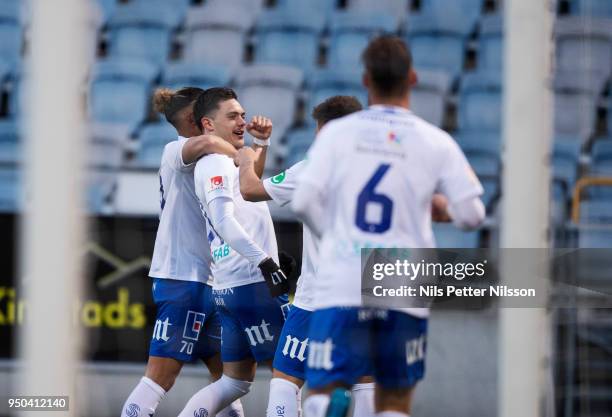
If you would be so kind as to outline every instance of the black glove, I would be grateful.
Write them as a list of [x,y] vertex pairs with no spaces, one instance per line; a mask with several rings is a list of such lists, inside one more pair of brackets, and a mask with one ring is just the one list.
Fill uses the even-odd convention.
[[272,258],[268,257],[258,265],[263,275],[272,296],[276,297],[286,293],[289,291],[289,283],[287,278],[281,269]]
[[296,261],[292,256],[282,250],[278,255],[279,259],[280,268],[288,279],[291,280],[293,271],[296,269]]

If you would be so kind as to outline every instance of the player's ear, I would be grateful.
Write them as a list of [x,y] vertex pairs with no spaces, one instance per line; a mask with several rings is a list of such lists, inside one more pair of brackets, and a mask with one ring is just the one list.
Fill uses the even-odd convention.
[[202,117],[201,122],[202,126],[204,131],[208,132],[212,132],[215,130],[211,119],[207,117]]
[[417,84],[418,80],[418,77],[416,71],[412,68],[411,68],[408,75],[409,80],[409,84],[411,87]]

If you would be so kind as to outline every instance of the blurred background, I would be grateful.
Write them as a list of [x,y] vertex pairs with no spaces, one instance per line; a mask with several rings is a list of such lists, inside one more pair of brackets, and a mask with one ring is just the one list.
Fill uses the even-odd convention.
[[[82,377],[92,389],[84,395],[89,417],[119,415],[121,405],[142,374],[154,323],[154,312],[147,275],[156,231],[159,204],[157,171],[164,145],[178,136],[170,125],[151,110],[151,95],[156,87],[232,85],[248,115],[263,114],[273,119],[274,129],[265,175],[273,175],[303,158],[314,137],[314,123],[310,116],[313,106],[331,95],[354,95],[367,106],[367,95],[361,84],[360,54],[370,38],[379,33],[396,33],[410,44],[419,81],[412,93],[413,112],[452,134],[463,149],[484,186],[488,217],[482,229],[465,233],[449,225],[434,225],[439,247],[495,247],[499,245],[501,177],[504,22],[502,0],[82,0],[90,6],[88,77],[82,80],[82,100],[88,123],[86,207],[91,221],[83,254],[86,258],[86,296],[75,315],[86,331],[85,358]],[[555,69],[549,81],[554,98],[554,134],[551,150],[551,245],[558,247],[612,247],[612,0],[559,0],[550,2],[554,10]],[[0,314],[0,395],[11,392],[15,366],[14,338],[25,308],[17,288],[19,216],[27,196],[23,186],[23,123],[28,117],[26,72],[29,47],[29,9],[26,1],[0,0]],[[433,312],[427,378],[418,391],[414,415],[493,416],[496,408],[496,311],[486,310],[474,312]],[[559,309],[553,316],[553,380],[551,384],[558,416],[612,416],[612,320],[607,312],[595,309]],[[207,374],[201,366],[188,367],[159,409],[158,416],[175,415],[193,392],[206,383]],[[279,246],[299,259],[301,254],[301,228],[290,211],[271,204]],[[247,411],[265,409],[269,372],[260,372],[254,392],[243,400]],[[9,415],[4,403],[0,405],[0,416]],[[453,369],[442,366],[452,360]]]

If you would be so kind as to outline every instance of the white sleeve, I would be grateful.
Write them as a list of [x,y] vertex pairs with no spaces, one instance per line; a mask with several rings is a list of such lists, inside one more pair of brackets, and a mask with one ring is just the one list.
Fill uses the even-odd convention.
[[226,197],[221,198],[216,198],[209,203],[210,219],[215,230],[224,241],[233,249],[241,255],[249,260],[253,265],[258,265],[269,256],[256,244],[253,241],[234,217],[234,204],[233,200]]
[[204,157],[197,162],[195,172],[195,181],[196,187],[201,187],[200,191],[203,187],[203,195],[208,205],[215,199],[221,197],[225,197],[233,201],[235,176],[236,174],[236,169],[231,159],[222,155],[215,154]]
[[174,170],[186,172],[192,171],[196,163],[186,164],[184,163],[182,157],[182,150],[187,140],[182,140],[178,140],[170,143],[171,144],[166,145],[169,152],[168,158],[168,162]]
[[476,175],[459,146],[453,139],[449,137],[441,163],[440,168],[440,175],[437,186],[437,190],[446,196],[451,204],[471,198],[479,196],[483,194],[483,189]]
[[327,185],[332,179],[335,155],[333,146],[335,137],[334,122],[329,122],[320,132],[309,151],[295,191],[293,196],[292,209],[303,223],[311,229],[316,236],[320,237],[324,227],[324,219],[325,207],[327,203],[327,195],[326,191]]
[[478,196],[474,196],[454,203],[451,203],[448,208],[449,215],[452,219],[454,225],[459,228],[467,230],[477,228],[483,221],[486,215],[486,211],[484,205]]
[[283,206],[291,202],[303,164],[303,160],[275,176],[268,178],[263,181],[263,185],[267,193],[275,202],[281,206]]

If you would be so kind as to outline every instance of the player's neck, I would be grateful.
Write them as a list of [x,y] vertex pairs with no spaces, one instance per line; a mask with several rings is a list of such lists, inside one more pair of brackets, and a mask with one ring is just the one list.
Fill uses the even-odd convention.
[[375,105],[394,106],[403,108],[408,109],[410,108],[410,99],[408,95],[401,97],[378,97],[372,94],[370,96],[370,105]]

